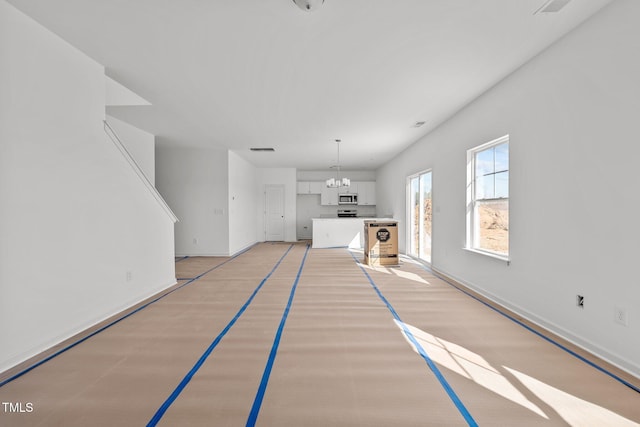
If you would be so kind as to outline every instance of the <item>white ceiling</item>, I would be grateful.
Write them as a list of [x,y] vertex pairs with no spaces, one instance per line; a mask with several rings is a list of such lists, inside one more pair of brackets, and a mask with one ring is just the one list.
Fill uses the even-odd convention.
[[[305,13],[288,0],[11,0],[8,1],[106,67],[106,73],[150,102],[152,106],[130,107],[109,107],[108,113],[157,135],[159,145],[228,147],[260,167],[294,167],[305,170],[323,170],[336,163],[335,138],[341,138],[341,168],[351,170],[376,169],[610,2],[612,0],[573,0],[557,14],[533,14],[547,0],[327,0],[317,12]],[[274,147],[275,153],[251,153],[249,147]],[[416,129],[416,121],[428,122]]]

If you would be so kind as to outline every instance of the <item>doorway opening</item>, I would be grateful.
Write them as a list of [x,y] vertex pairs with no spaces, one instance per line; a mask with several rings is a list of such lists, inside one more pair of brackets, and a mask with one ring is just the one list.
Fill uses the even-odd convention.
[[407,205],[408,219],[407,254],[420,259],[431,264],[432,244],[432,221],[433,217],[432,194],[432,171],[428,170],[408,177],[407,188]]

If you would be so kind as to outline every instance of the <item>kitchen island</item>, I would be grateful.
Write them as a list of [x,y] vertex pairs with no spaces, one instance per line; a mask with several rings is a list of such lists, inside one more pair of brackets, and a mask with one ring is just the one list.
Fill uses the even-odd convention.
[[357,249],[362,249],[364,246],[364,220],[373,220],[388,221],[390,218],[355,217],[335,218],[312,218],[312,248],[323,248],[346,247]]

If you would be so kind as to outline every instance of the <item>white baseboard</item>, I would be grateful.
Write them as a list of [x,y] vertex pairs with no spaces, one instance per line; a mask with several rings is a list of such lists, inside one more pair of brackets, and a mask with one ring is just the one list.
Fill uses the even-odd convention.
[[490,301],[497,307],[501,307],[519,316],[538,327],[551,333],[621,370],[635,377],[640,379],[640,365],[613,353],[602,347],[590,341],[567,330],[561,326],[537,315],[517,305],[503,299],[469,282],[443,270],[431,267],[433,271],[480,295]]

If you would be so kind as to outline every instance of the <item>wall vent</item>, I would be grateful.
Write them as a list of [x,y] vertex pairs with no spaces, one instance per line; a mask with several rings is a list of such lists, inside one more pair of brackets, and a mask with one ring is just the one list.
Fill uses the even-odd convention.
[[252,151],[261,152],[274,152],[275,150],[274,148],[266,147],[254,147],[249,149]]
[[571,0],[548,0],[537,10],[533,14],[548,13],[554,13],[558,12],[568,4]]

